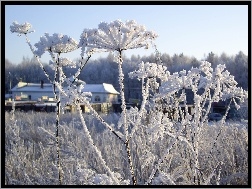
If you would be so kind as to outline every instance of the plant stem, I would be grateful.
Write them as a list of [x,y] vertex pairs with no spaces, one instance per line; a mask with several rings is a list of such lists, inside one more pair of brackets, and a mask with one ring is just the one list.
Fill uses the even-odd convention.
[[[56,105],[57,109],[56,116],[56,131],[55,135],[56,139],[57,157],[58,173],[58,177],[59,185],[62,185],[61,167],[60,162],[60,154],[59,135],[59,122],[60,106],[60,92],[57,96],[56,89],[56,87],[57,77],[59,81],[61,81],[60,77],[59,62],[59,55],[58,57],[58,62],[56,62],[55,73],[54,81],[53,85],[53,89],[55,97],[56,101],[57,99]],[[60,83],[61,85],[61,82]]]
[[119,50],[119,59],[118,64],[119,74],[119,78],[120,92],[122,104],[122,112],[123,120],[125,139],[125,146],[127,154],[128,161],[130,169],[131,177],[132,177],[132,181],[133,185],[135,185],[137,184],[136,177],[135,177],[133,165],[131,156],[131,152],[129,142],[128,130],[128,126],[126,114],[126,105],[124,93],[124,76],[122,68],[122,62],[123,64],[122,56],[122,52],[123,51]]
[[129,163],[130,169],[132,180],[133,185],[137,185],[137,181],[134,173],[134,170],[131,158],[131,154],[129,140],[126,140],[125,145],[127,153],[128,163]]
[[114,174],[111,170],[107,165],[105,160],[103,158],[101,152],[96,146],[86,125],[84,118],[82,114],[82,111],[79,103],[77,103],[77,110],[79,114],[81,121],[82,125],[85,138],[87,139],[90,145],[92,150],[97,154],[97,157],[103,166],[106,171],[111,177],[113,180],[117,185],[120,184],[119,180],[116,178]]
[[27,35],[25,35],[27,44],[29,45],[30,49],[37,60],[39,64],[45,75],[51,84],[52,82],[52,81],[49,76],[49,75],[45,69],[38,56],[36,55],[32,46],[29,39],[28,39]]

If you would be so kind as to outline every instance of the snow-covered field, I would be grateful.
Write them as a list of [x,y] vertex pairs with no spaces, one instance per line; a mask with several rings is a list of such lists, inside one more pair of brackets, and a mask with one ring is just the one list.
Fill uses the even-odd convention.
[[[55,113],[26,113],[15,111],[15,120],[11,120],[11,113],[5,112],[5,185],[58,185],[58,174],[56,158],[55,131]],[[200,135],[199,148],[199,157],[201,180],[205,180],[210,179],[209,184],[216,184],[217,179],[221,185],[248,185],[248,123],[244,121],[242,122],[227,122],[222,128],[218,123],[210,122],[204,126]],[[61,116],[59,129],[60,141],[60,156],[63,173],[63,177],[62,184],[67,185],[98,184],[108,184],[110,179],[97,157],[88,144],[87,140],[84,136],[80,119],[77,115],[69,113]],[[101,151],[102,155],[108,166],[113,171],[122,178],[122,184],[129,184],[129,173],[125,147],[116,137],[105,129],[102,124],[93,118],[92,115],[85,115],[85,119],[95,144]],[[174,145],[167,157],[161,165],[160,171],[153,180],[152,184],[180,184],[191,185],[193,180],[191,167],[192,153],[186,148],[186,144],[179,142]],[[144,161],[151,160],[152,156],[154,164],[157,159],[150,154],[145,157],[139,155],[140,151],[140,143],[135,143],[133,139],[132,146],[132,156],[135,167],[138,184],[144,184],[151,173],[152,167]],[[160,157],[169,144],[172,138],[167,136],[153,146],[149,146],[149,150],[158,157]],[[116,123],[119,118],[117,114],[101,115],[109,124]],[[219,179],[215,176],[207,178],[205,175],[209,175],[216,170]],[[173,178],[172,182],[169,178]]]

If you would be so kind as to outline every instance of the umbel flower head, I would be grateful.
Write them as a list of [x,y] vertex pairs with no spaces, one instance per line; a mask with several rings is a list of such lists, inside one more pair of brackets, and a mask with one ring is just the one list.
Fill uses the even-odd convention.
[[[71,68],[76,68],[76,62],[73,61],[68,58],[61,58],[63,57],[59,58],[58,66],[63,67],[67,66]],[[52,69],[55,70],[55,62],[50,60],[49,63],[49,67],[50,65]]]
[[35,44],[35,46],[37,49],[35,52],[36,55],[40,57],[47,51],[54,53],[58,53],[58,54],[70,52],[77,49],[78,47],[78,43],[72,38],[66,35],[54,33],[51,37],[48,33],[45,33],[45,36],[40,37],[40,41],[39,42]]
[[105,49],[111,51],[120,51],[129,49],[133,49],[143,47],[147,48],[152,40],[156,39],[157,34],[151,31],[146,31],[145,27],[137,24],[134,20],[127,21],[124,23],[120,20],[116,20],[110,23],[102,22],[98,25],[98,29],[85,29],[81,35],[80,40],[79,46],[82,47],[82,52],[84,52],[86,47],[101,49]]
[[128,74],[130,78],[132,78],[137,77],[138,79],[147,78],[151,78],[155,77],[159,78],[163,80],[167,80],[168,75],[169,77],[169,72],[167,71],[167,67],[162,65],[159,65],[155,63],[150,63],[148,62],[144,63],[143,61],[137,66],[139,66],[139,70],[134,70],[136,71],[131,72]]
[[33,27],[32,26],[30,23],[26,22],[23,24],[18,24],[17,20],[16,22],[15,20],[10,27],[10,31],[13,33],[18,33],[19,36],[21,36],[21,34],[25,34],[34,32],[34,30],[29,30]]

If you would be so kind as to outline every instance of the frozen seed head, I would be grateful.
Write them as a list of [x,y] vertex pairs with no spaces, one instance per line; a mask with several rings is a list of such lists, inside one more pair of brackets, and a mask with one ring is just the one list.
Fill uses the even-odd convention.
[[98,25],[98,29],[85,29],[80,37],[80,41],[79,45],[82,49],[82,52],[84,52],[86,47],[101,49],[105,49],[111,51],[120,51],[130,49],[140,48],[143,47],[148,48],[150,43],[157,38],[157,34],[151,31],[146,31],[145,27],[136,23],[134,20],[123,22],[120,20],[116,20],[109,23],[102,22]]
[[58,53],[58,54],[70,52],[76,50],[78,47],[78,43],[72,38],[66,35],[55,33],[51,36],[47,33],[45,33],[45,36],[41,36],[39,42],[35,44],[35,46],[37,49],[35,52],[36,55],[40,57],[46,52],[44,51],[49,51],[54,53]]
[[[59,58],[58,66],[63,67],[77,68],[76,67],[76,62],[75,62],[68,58]],[[49,63],[49,64],[54,71],[56,66],[55,62],[54,62],[50,60]]]
[[151,63],[147,62],[146,63],[142,62],[138,65],[139,67],[139,69],[129,73],[129,77],[132,78],[137,77],[138,79],[147,78],[151,78],[155,77],[160,78],[164,81],[167,76],[168,72],[166,71],[167,69],[167,67],[162,65],[159,65],[155,63]]
[[15,20],[10,27],[10,31],[13,33],[18,33],[19,37],[21,34],[25,34],[34,32],[34,30],[31,30],[32,26],[30,23],[26,22],[23,24],[18,24],[17,20],[16,22]]

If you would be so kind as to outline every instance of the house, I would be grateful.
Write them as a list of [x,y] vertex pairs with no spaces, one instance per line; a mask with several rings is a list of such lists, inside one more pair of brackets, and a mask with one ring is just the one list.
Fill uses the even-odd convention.
[[[11,89],[12,95],[12,99],[13,97],[15,101],[40,101],[44,100],[49,101],[54,101],[54,95],[53,91],[52,84],[45,84],[42,80],[40,84],[38,83],[29,83],[20,81],[16,86]],[[56,92],[58,92],[58,89],[56,89]]]
[[8,100],[12,98],[12,95],[10,94],[5,94],[5,100]]
[[116,91],[112,84],[102,83],[104,84],[86,84],[82,92],[90,92],[92,93],[91,102],[94,103],[118,103],[118,96],[120,93]]
[[[17,101],[36,101],[51,102],[55,101],[54,98],[53,88],[52,84],[44,83],[42,80],[41,83],[30,83],[22,82],[20,81],[15,87],[11,89],[13,99]],[[117,92],[113,86],[113,85],[105,83],[101,83],[103,84],[86,84],[82,92],[92,92],[91,103],[116,103],[118,102],[118,98],[119,92]],[[58,93],[58,89],[56,87],[56,93]]]

